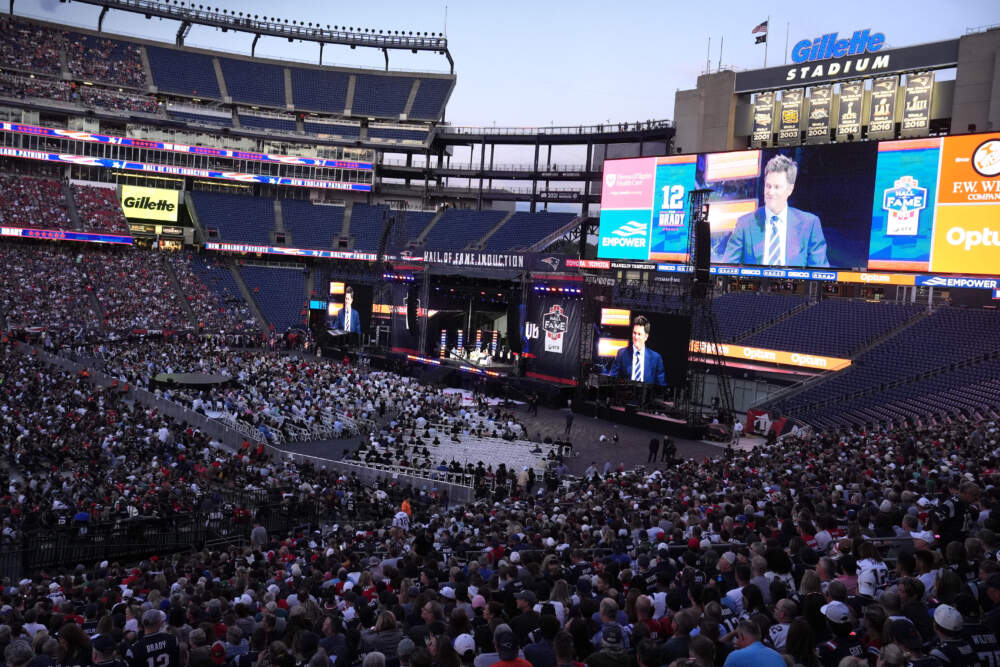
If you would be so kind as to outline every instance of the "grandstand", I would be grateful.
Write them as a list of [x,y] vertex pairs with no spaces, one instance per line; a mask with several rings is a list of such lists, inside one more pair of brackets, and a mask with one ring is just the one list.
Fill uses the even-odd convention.
[[[593,350],[568,346],[608,334],[594,320],[604,306],[653,313],[693,309],[689,268],[579,254],[595,231],[591,210],[603,193],[599,162],[615,154],[675,153],[673,123],[661,121],[531,128],[464,127],[443,122],[455,75],[388,70],[354,67],[313,65],[184,46],[183,28],[172,43],[0,16],[0,89],[5,153],[0,166],[0,425],[8,492],[0,502],[0,573],[7,665],[87,664],[93,650],[122,654],[133,644],[128,622],[157,604],[168,613],[169,635],[185,638],[180,667],[202,667],[265,646],[267,664],[383,666],[396,664],[402,631],[415,636],[412,665],[458,665],[444,645],[471,644],[487,666],[496,643],[479,609],[510,619],[529,664],[552,667],[528,648],[529,592],[541,601],[537,627],[567,651],[558,664],[665,666],[703,645],[717,652],[703,664],[722,664],[755,629],[792,664],[838,664],[823,646],[864,637],[871,662],[915,663],[962,621],[982,639],[1000,626],[981,606],[997,600],[997,423],[1000,418],[1000,315],[983,287],[961,277],[828,271],[715,273],[712,321],[695,319],[692,338],[726,344],[741,399],[730,413],[710,401],[721,374],[710,354],[689,355],[691,383],[661,390],[599,377]],[[265,19],[266,29],[348,46],[413,39]],[[333,283],[352,285],[368,330],[345,344],[328,315],[346,299]],[[766,431],[732,447],[702,440],[736,421]],[[496,145],[527,146],[535,161],[512,165],[492,161]],[[552,164],[552,146],[585,147],[586,164]],[[125,216],[119,200],[130,186],[149,187],[147,203]],[[390,217],[397,219],[381,263],[372,262]],[[186,3],[151,3],[147,11],[194,12]],[[182,194],[174,209],[158,203],[157,188]],[[567,363],[554,372],[540,359],[549,352]],[[831,246],[845,229],[829,224]]]

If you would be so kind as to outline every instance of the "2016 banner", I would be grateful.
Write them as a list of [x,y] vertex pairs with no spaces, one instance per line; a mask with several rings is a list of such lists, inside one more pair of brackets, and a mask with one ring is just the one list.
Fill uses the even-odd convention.
[[775,96],[774,90],[755,94],[753,105],[753,127],[751,141],[754,146],[763,146],[769,144],[772,138],[773,116]]
[[930,113],[934,78],[933,71],[907,75],[901,126],[901,135],[905,137],[920,136],[926,136],[929,132]]
[[783,91],[780,103],[780,111],[778,137],[778,143],[784,145],[800,144],[800,130],[801,112],[804,90],[799,88]]
[[828,85],[812,87],[809,94],[809,110],[807,118],[806,143],[825,143],[829,141],[832,99],[832,86]]
[[528,360],[526,376],[538,379],[574,385],[578,381],[579,363],[580,330],[583,305],[582,299],[560,294],[533,292],[529,294],[525,315],[525,320],[522,333],[524,354]]
[[837,141],[842,141],[853,135],[856,139],[861,139],[861,120],[864,91],[864,81],[853,81],[840,84],[837,129]]
[[875,79],[873,83],[869,115],[868,134],[868,139],[891,139],[895,137],[895,120],[896,100],[898,84],[898,77],[892,76]]

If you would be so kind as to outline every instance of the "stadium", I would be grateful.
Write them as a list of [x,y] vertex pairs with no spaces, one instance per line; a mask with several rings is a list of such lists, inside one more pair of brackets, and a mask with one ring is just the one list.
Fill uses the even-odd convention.
[[[6,454],[0,559],[0,642],[7,665],[450,667],[1000,664],[1000,486],[1000,131],[1000,27],[971,28],[959,37],[900,47],[874,29],[787,37],[785,64],[745,69],[709,64],[674,95],[673,117],[525,126],[455,124],[448,113],[465,80],[446,31],[372,29],[280,15],[173,0],[89,0],[46,4],[44,21],[12,3],[0,22],[0,440]],[[313,62],[258,54],[257,47],[284,40],[319,48]],[[251,43],[248,53],[191,44],[191,35],[211,30]],[[161,27],[140,36],[105,29],[122,15]],[[749,34],[765,48],[778,33],[769,17]],[[97,16],[85,28],[66,18],[80,4]],[[328,64],[332,53],[359,54],[354,65]]]

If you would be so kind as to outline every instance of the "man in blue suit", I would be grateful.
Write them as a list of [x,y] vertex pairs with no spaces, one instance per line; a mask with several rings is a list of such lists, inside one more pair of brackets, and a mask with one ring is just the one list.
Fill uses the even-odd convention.
[[610,372],[611,376],[663,386],[666,385],[664,368],[661,355],[645,346],[652,326],[646,316],[639,315],[633,320],[632,339],[632,345],[622,348],[617,354]]
[[360,318],[357,311],[352,308],[353,300],[353,288],[349,286],[345,288],[344,301],[344,306],[336,316],[333,328],[353,333],[360,334]]
[[830,267],[827,255],[827,245],[819,218],[813,214],[788,206],[788,199],[793,190],[797,173],[797,165],[789,157],[778,155],[769,160],[765,168],[764,195],[764,206],[738,219],[733,232],[727,243],[721,262],[728,264],[807,267]]

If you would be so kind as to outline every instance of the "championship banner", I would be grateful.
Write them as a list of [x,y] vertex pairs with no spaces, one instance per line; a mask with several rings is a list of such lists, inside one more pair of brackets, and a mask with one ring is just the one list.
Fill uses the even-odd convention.
[[526,375],[533,378],[565,384],[576,385],[579,367],[580,330],[583,307],[583,299],[566,297],[565,295],[532,291],[529,295],[525,315],[525,322],[523,332],[523,349],[528,362]]
[[872,86],[870,107],[868,123],[868,139],[892,139],[895,135],[895,107],[898,84],[898,76],[875,79]]
[[122,185],[121,202],[123,212],[126,218],[133,219],[154,220],[176,222],[178,217],[179,201],[179,191],[175,190]]
[[811,87],[809,95],[809,110],[807,120],[806,143],[827,143],[829,140],[831,120],[832,98],[832,86],[828,85]]
[[837,129],[837,141],[843,141],[851,134],[857,139],[861,139],[861,118],[864,90],[864,83],[860,81],[853,81],[840,84]]
[[774,107],[775,95],[774,90],[755,94],[753,104],[753,126],[751,142],[754,147],[767,146],[771,141],[774,116]]
[[932,91],[934,83],[934,75],[932,71],[907,75],[901,124],[901,135],[905,137],[922,136],[929,134],[929,127]]
[[800,88],[783,91],[780,103],[780,110],[778,136],[778,144],[785,145],[796,145],[800,143],[800,129],[801,113],[804,91]]

